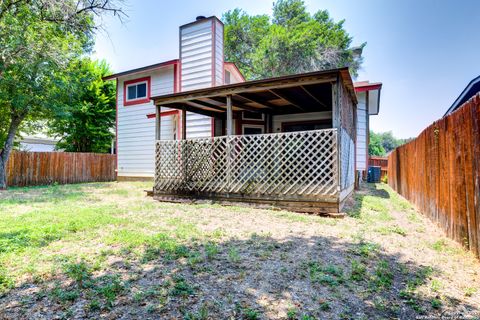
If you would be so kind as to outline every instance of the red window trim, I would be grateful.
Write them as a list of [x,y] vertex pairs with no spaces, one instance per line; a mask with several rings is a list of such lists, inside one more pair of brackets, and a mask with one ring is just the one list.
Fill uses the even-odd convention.
[[[144,77],[130,80],[124,82],[124,94],[123,98],[124,102],[123,104],[124,106],[128,106],[147,103],[150,102],[151,92],[151,78],[149,75],[148,77]],[[127,86],[133,84],[147,81],[147,94],[146,98],[142,99],[127,101]]]

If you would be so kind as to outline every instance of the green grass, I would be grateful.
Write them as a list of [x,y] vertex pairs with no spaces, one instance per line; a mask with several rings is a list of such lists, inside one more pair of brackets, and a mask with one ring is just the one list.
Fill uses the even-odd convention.
[[[0,221],[0,291],[12,287],[16,279],[25,274],[41,278],[46,274],[62,269],[61,255],[76,259],[84,258],[90,262],[102,263],[96,247],[100,243],[135,252],[148,261],[160,258],[174,259],[190,255],[184,244],[194,238],[200,239],[219,238],[224,234],[221,228],[208,234],[200,232],[195,224],[180,218],[167,217],[175,211],[175,207],[145,199],[141,202],[132,200],[145,197],[141,190],[149,188],[147,183],[132,183],[128,185],[95,183],[87,184],[22,188],[13,188],[0,196],[0,210],[2,214]],[[132,214],[147,216],[156,214],[154,221],[167,215],[166,223],[152,225],[148,219],[135,219]],[[194,212],[194,208],[182,207],[186,213]],[[211,257],[216,254],[209,249],[207,256]]]
[[366,266],[365,264],[356,260],[352,260],[351,267],[351,274],[350,278],[353,280],[357,281],[361,281],[365,279],[366,271],[367,271]]
[[[356,195],[356,202],[344,220],[281,211],[253,210],[248,208],[162,203],[145,197],[143,190],[152,187],[145,183],[96,183],[74,185],[25,188],[14,188],[0,194],[0,298],[7,296],[12,288],[26,284],[40,288],[33,297],[17,299],[27,307],[46,300],[59,308],[58,317],[70,318],[80,304],[91,318],[114,310],[119,303],[133,309],[139,308],[153,318],[169,310],[178,310],[178,316],[188,319],[208,319],[226,310],[234,311],[234,319],[264,319],[267,313],[255,296],[259,282],[265,287],[278,282],[278,287],[267,295],[275,304],[278,300],[274,290],[285,292],[281,305],[290,307],[283,311],[288,319],[347,318],[349,313],[348,299],[357,299],[357,305],[363,305],[361,299],[367,300],[386,318],[398,316],[392,309],[441,310],[449,303],[444,291],[450,287],[449,282],[435,274],[432,267],[409,266],[385,250],[384,243],[399,244],[420,234],[415,232],[426,225],[410,205],[385,185],[369,185],[367,191]],[[459,252],[447,239],[424,237],[416,245],[445,260]],[[475,300],[478,292],[473,283],[470,288],[460,287],[461,296]],[[301,298],[301,292],[307,288],[316,291]],[[403,222],[398,220],[396,210],[405,214]],[[239,296],[237,290],[245,286],[249,288]],[[215,300],[208,299],[211,292],[218,295]],[[395,306],[390,306],[389,299],[397,299]],[[299,300],[284,298],[291,295]]]
[[311,261],[305,264],[305,268],[307,269],[309,277],[312,283],[318,283],[324,285],[332,286],[336,286],[344,282],[344,275],[343,270],[341,267],[331,264],[324,265],[315,261]]

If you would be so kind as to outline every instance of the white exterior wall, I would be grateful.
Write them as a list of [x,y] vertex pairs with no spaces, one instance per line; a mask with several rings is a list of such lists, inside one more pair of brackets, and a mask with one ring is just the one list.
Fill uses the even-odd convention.
[[40,143],[24,142],[20,142],[20,147],[19,149],[23,151],[34,152],[55,152],[55,143],[50,144],[48,143]]
[[[174,81],[173,66],[169,66],[158,70],[123,77],[118,79],[117,91],[118,96],[117,103],[117,115],[118,119],[117,140],[118,176],[146,177],[153,177],[154,173],[155,149],[154,151],[155,133],[155,118],[147,118],[148,114],[155,113],[155,108],[152,102],[134,105],[124,106],[124,82],[130,80],[150,76],[151,78],[151,96],[155,96],[165,94],[172,93]],[[174,116],[162,117],[161,130],[161,135],[162,139],[173,139],[175,130],[176,121],[172,121]],[[169,110],[162,107],[162,111]]]
[[324,112],[319,112],[303,113],[297,114],[279,115],[273,116],[272,121],[273,119],[273,132],[277,133],[281,131],[282,123],[295,122],[306,121],[323,120],[332,118],[332,111],[326,111]]
[[[124,82],[126,81],[151,76],[151,96],[155,96],[173,93],[174,89],[174,69],[172,65],[153,71],[147,71],[119,78],[117,86],[118,97],[117,106],[117,117],[118,121],[117,136],[118,176],[145,177],[154,177],[155,149],[155,118],[147,118],[147,114],[155,114],[155,108],[152,102],[127,106],[123,106]],[[218,85],[222,85],[224,81],[224,71],[223,24],[217,19],[210,18],[180,27],[180,91],[186,91]],[[208,137],[212,136],[212,118],[205,116],[187,112],[187,138]],[[161,131],[161,139],[177,139],[179,120],[176,116],[162,116]],[[163,106],[162,112],[170,110]]]
[[362,171],[367,169],[367,159],[368,147],[367,142],[368,122],[368,118],[366,98],[366,92],[357,93],[358,104],[357,105],[357,129],[356,160],[356,169]]
[[[205,19],[180,27],[180,50],[181,72],[181,91],[186,91],[219,85],[223,84],[223,25],[216,19]],[[187,139],[201,137],[208,137],[212,136],[212,119],[209,117],[188,112],[186,134]]]

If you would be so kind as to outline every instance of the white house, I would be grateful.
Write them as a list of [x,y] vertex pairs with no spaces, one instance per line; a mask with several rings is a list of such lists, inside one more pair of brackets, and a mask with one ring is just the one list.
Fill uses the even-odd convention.
[[380,96],[382,85],[382,83],[371,83],[368,81],[354,82],[355,91],[358,99],[357,110],[357,130],[356,153],[356,169],[365,179],[368,168],[368,162],[369,154],[368,156],[369,133],[369,119],[370,115],[378,115],[380,106]]
[[[224,61],[224,35],[222,22],[214,16],[207,18],[200,16],[193,22],[180,26],[179,38],[179,58],[115,74],[104,78],[106,80],[116,80],[117,90],[117,120],[116,133],[117,167],[119,180],[139,179],[150,179],[154,177],[155,169],[155,128],[156,108],[150,98],[170,94],[244,82],[244,78],[234,63]],[[271,92],[263,97],[263,106],[267,108],[275,108],[284,103],[292,106],[298,113],[280,114],[269,117],[264,114],[246,111],[256,103],[250,100],[248,94],[238,98],[245,108],[235,110],[233,129],[234,134],[253,134],[273,132],[301,131],[328,128],[332,128],[332,111],[324,106],[331,104],[331,89],[325,85],[314,89],[318,91],[313,94],[304,88],[292,89],[285,96],[275,92]],[[222,109],[222,101],[202,101],[198,99],[189,102],[189,108],[197,112],[187,112],[186,121],[186,139],[225,135],[225,122],[207,115]],[[357,170],[366,170],[368,135],[368,115],[378,113],[378,102],[381,84],[371,84],[362,81],[356,88],[360,102],[357,116],[362,126],[358,128],[360,146],[357,146]],[[161,140],[178,140],[182,138],[182,110],[164,107],[161,110]],[[325,103],[312,96],[316,94],[325,95]],[[300,109],[299,104],[308,104]],[[200,108],[204,109],[203,114],[199,113]]]
[[[104,78],[104,80],[116,79],[117,89],[117,164],[119,180],[146,178],[153,178],[154,174],[155,114],[155,108],[149,97],[165,94],[191,90],[232,83],[243,82],[244,78],[236,66],[232,63],[224,61],[223,46],[224,37],[223,24],[217,17],[197,17],[196,21],[180,26],[179,59],[172,60],[115,74]],[[199,137],[209,137],[213,135],[215,122],[208,116],[189,113],[187,118],[186,133],[188,138]],[[177,139],[181,134],[181,113],[176,110],[163,109],[161,114],[162,120],[162,139]]]
[[58,143],[59,139],[51,137],[42,133],[36,133],[38,134],[22,136],[21,140],[19,142],[19,149],[23,151],[36,152],[52,152],[56,151],[56,144]]

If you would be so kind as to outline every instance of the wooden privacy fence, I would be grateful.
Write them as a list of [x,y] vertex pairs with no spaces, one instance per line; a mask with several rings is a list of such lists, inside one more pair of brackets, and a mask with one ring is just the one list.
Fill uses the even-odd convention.
[[441,226],[450,237],[466,246],[470,250],[480,257],[480,94],[473,98],[452,114],[437,121],[427,128],[414,140],[396,149],[390,154],[388,162],[388,184],[407,199],[411,201],[419,210]]
[[372,156],[370,156],[369,159],[369,166],[376,166],[381,167],[381,179],[383,182],[384,177],[388,176],[388,157]]
[[42,152],[23,152],[13,151],[7,163],[7,186],[26,186],[45,185],[55,183],[63,184],[89,182],[95,182],[114,181],[116,178],[116,155],[89,153]]

